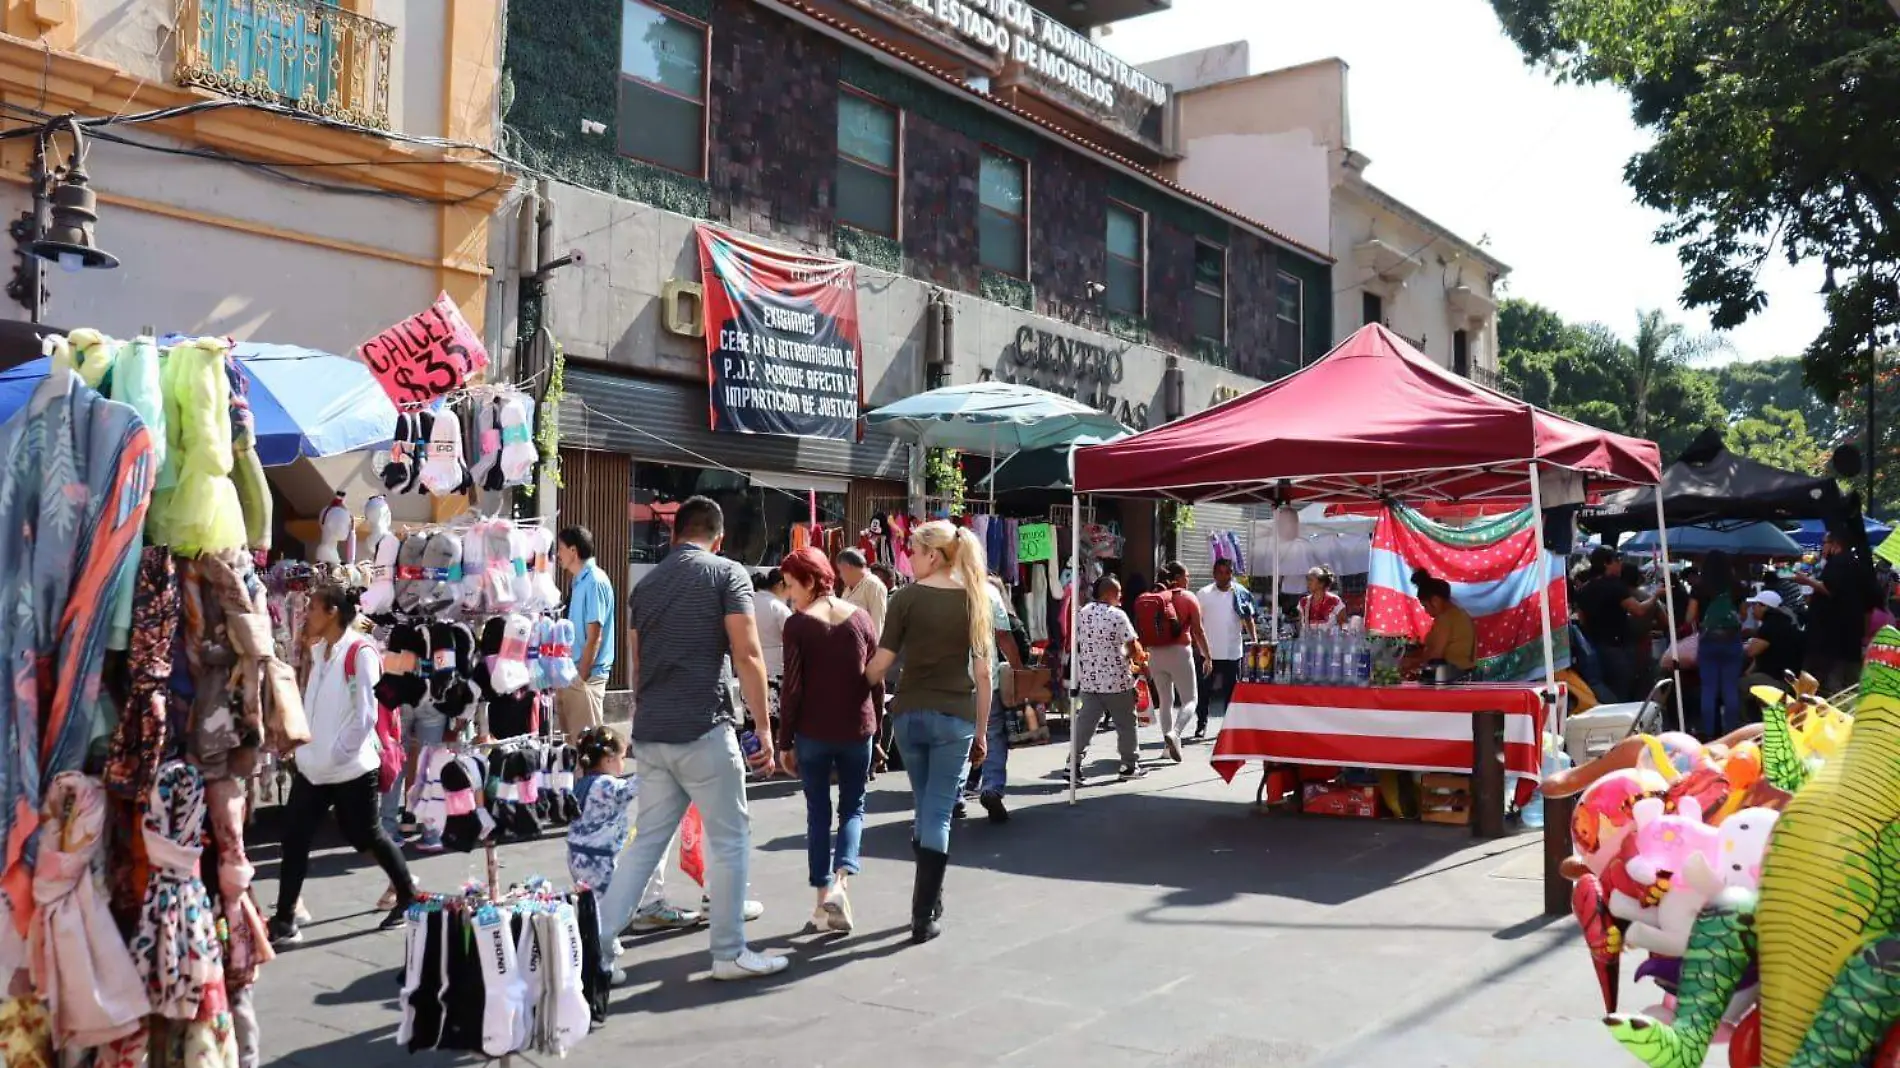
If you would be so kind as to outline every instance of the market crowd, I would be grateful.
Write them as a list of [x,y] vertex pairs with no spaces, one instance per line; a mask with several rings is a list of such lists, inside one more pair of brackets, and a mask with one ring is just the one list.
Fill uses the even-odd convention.
[[[1691,732],[1709,740],[1760,718],[1760,708],[1749,692],[1757,685],[1784,685],[1789,675],[1812,674],[1825,694],[1835,694],[1857,684],[1865,648],[1879,627],[1892,620],[1896,582],[1891,565],[1866,558],[1837,533],[1827,533],[1817,561],[1745,561],[1714,551],[1667,577],[1645,571],[1610,547],[1598,547],[1572,576],[1573,644],[1576,673],[1584,684],[1582,705],[1640,701],[1677,666],[1681,668]],[[1676,652],[1672,663],[1669,651],[1673,635]]]

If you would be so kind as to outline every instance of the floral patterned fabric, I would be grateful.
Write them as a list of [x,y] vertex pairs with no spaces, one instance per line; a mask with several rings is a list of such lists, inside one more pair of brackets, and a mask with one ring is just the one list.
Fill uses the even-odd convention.
[[126,708],[113,735],[103,778],[106,787],[118,796],[133,799],[146,797],[166,756],[169,739],[165,702],[171,675],[179,612],[177,571],[169,550],[161,545],[144,549],[138,568],[128,660],[130,679]]
[[253,983],[258,967],[274,958],[265,922],[251,891],[254,869],[247,856],[243,840],[244,784],[237,779],[225,779],[208,784],[210,826],[216,847],[219,904],[225,933],[224,974],[227,985],[234,990]]
[[223,961],[216,929],[216,916],[198,874],[206,816],[205,784],[197,769],[176,760],[161,767],[143,818],[143,839],[151,869],[138,927],[129,946],[156,1014],[175,1020],[196,1021],[210,985],[222,986]]
[[69,372],[47,376],[25,406],[0,426],[0,548],[0,599],[9,609],[0,631],[0,660],[10,675],[0,687],[0,738],[9,739],[0,756],[0,836],[6,850],[0,888],[8,898],[16,929],[23,932],[32,917],[30,855],[45,787],[58,772],[78,769],[103,720],[101,674],[114,589],[118,588],[149,505],[152,471],[150,435],[131,407],[106,400]]
[[58,1068],[59,1062],[52,1047],[50,1019],[43,1004],[31,997],[0,998],[0,1064],[10,1068]]

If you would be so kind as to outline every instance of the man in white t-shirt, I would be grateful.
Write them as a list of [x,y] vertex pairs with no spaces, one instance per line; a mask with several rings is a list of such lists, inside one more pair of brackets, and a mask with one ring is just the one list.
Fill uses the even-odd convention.
[[1074,671],[1082,697],[1072,732],[1071,778],[1079,781],[1086,748],[1105,714],[1110,717],[1116,729],[1120,754],[1119,778],[1124,781],[1142,777],[1138,759],[1133,665],[1146,659],[1132,622],[1121,608],[1122,586],[1113,575],[1104,575],[1095,585],[1095,600],[1084,606],[1077,615]]
[[1209,718],[1217,714],[1223,718],[1238,679],[1240,661],[1244,657],[1246,643],[1255,639],[1257,610],[1250,592],[1235,582],[1232,564],[1224,559],[1213,564],[1214,582],[1202,588],[1197,595],[1208,658],[1196,714],[1195,740],[1205,740]]

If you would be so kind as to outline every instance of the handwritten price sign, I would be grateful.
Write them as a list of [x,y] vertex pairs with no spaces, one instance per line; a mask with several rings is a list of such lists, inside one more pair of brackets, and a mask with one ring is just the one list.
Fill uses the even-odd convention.
[[480,340],[449,296],[443,292],[429,308],[396,324],[360,345],[359,354],[391,399],[399,406],[424,404],[462,386],[469,377],[486,367],[490,359]]

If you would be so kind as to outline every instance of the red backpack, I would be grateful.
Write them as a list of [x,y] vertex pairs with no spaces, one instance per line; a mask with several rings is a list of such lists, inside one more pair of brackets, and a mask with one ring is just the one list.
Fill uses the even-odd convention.
[[1179,644],[1186,631],[1186,624],[1176,610],[1174,590],[1152,590],[1137,597],[1134,604],[1133,620],[1139,640],[1146,646],[1166,646]]

